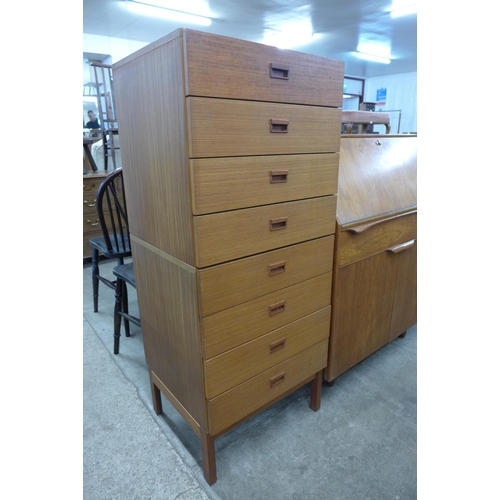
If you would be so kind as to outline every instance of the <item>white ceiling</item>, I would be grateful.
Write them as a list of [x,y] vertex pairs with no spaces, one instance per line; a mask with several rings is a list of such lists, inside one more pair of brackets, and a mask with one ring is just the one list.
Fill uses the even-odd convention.
[[[144,42],[152,42],[180,27],[190,28],[257,42],[263,42],[264,30],[279,23],[292,21],[305,15],[310,18],[313,31],[318,37],[309,44],[293,47],[294,50],[345,60],[345,75],[364,78],[417,71],[417,14],[398,18],[390,18],[389,11],[394,0],[310,0],[306,2],[299,0],[206,0],[214,22],[208,27],[176,23],[167,20],[141,16],[124,9],[124,0],[83,0],[83,32],[87,34],[100,35]],[[384,44],[390,48],[391,64],[384,64],[361,60],[353,54],[362,40]],[[187,0],[178,0],[176,7],[180,10],[185,8]]]

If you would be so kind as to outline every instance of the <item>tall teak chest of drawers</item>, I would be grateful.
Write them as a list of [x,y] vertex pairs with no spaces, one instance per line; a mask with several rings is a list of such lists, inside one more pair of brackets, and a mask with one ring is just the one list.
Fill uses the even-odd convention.
[[113,71],[137,290],[146,358],[150,374],[155,410],[160,413],[162,392],[201,438],[204,474],[210,485],[216,480],[214,438],[308,382],[312,381],[311,408],[319,409],[322,371],[326,367],[331,310],[331,292],[344,63],[330,59],[196,31],[180,29],[113,65]]

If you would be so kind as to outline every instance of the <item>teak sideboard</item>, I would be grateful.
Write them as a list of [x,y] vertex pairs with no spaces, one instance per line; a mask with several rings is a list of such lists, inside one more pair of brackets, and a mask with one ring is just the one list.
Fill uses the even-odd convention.
[[150,375],[155,412],[162,413],[161,394],[177,409],[201,439],[204,475],[209,484],[216,482],[214,439],[303,385],[312,381],[310,407],[316,410],[320,405],[322,376],[327,360],[331,313],[331,295],[344,62],[202,32],[180,29],[113,65],[115,97],[120,123],[122,158],[145,353]]
[[325,374],[326,381],[332,384],[337,377],[397,337],[404,336],[406,331],[417,322],[417,135],[342,135],[341,145],[332,302],[332,324],[328,364]]

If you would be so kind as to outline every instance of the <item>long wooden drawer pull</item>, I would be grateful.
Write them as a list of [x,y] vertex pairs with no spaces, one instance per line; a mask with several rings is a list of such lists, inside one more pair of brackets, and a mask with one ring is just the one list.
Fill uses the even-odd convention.
[[286,229],[288,217],[284,217],[280,218],[272,219],[270,221],[270,230],[273,231],[282,229]]
[[94,224],[91,220],[87,219],[86,221],[89,225],[94,226],[100,225],[99,224],[99,219],[96,219],[96,221]]
[[288,79],[290,70],[289,66],[283,65],[279,65],[274,63],[270,63],[270,77],[272,78],[283,79]]
[[275,171],[271,171],[270,174],[270,182],[271,184],[280,183],[285,183],[287,182],[288,170],[277,170]]
[[83,203],[88,206],[90,207],[94,207],[96,204],[96,199],[94,199],[93,203],[90,202],[86,200],[83,200]]
[[283,300],[281,301],[276,303],[269,306],[269,316],[271,316],[284,311],[285,309],[285,300]]
[[286,339],[287,338],[281,338],[283,339],[275,340],[277,341],[271,343],[270,346],[270,353],[273,353],[285,347]]
[[270,386],[271,388],[277,385],[285,380],[285,372],[283,372],[275,376],[270,379]]
[[277,263],[271,264],[269,266],[269,276],[272,276],[285,272],[286,261],[282,261]]
[[389,219],[383,219],[381,220],[362,225],[346,229],[347,232],[355,234],[360,234],[373,227],[387,221]]
[[288,131],[289,120],[274,119],[271,119],[270,122],[270,132],[273,133],[287,133]]
[[410,241],[397,245],[386,250],[389,252],[395,254],[399,253],[408,249],[414,246],[416,240],[410,240]]

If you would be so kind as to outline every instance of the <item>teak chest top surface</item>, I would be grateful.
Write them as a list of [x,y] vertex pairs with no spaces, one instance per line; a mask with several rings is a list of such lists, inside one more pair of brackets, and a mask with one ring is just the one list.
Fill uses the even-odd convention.
[[183,48],[184,91],[186,96],[197,96],[232,99],[314,105],[340,108],[342,104],[342,92],[344,69],[344,62],[320,56],[289,50],[285,50],[258,43],[186,29],[179,29],[118,62],[113,65],[114,70],[123,67],[138,57],[160,48],[167,42],[176,38],[180,38]]
[[417,204],[417,135],[385,135],[342,135],[339,165],[337,222],[342,226],[416,208]]

